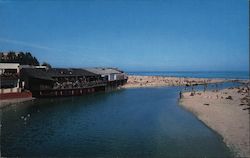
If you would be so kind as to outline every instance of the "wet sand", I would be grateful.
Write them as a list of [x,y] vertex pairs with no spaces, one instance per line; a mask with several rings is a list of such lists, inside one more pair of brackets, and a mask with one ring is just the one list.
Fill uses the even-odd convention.
[[128,76],[128,79],[127,84],[124,85],[123,88],[133,88],[148,87],[152,87],[171,86],[181,86],[186,85],[190,86],[193,85],[215,83],[232,81],[233,80],[219,79],[211,79],[197,78],[193,78],[175,77],[170,77],[152,76],[136,76],[130,75],[132,76]]
[[187,109],[192,112],[202,121],[211,128],[217,132],[223,137],[223,141],[235,152],[237,156],[242,157],[250,157],[250,144],[249,140],[250,136],[249,132],[250,130],[249,126],[250,110],[249,111],[250,104],[249,106],[250,94],[249,87],[242,87],[238,88],[231,88],[218,91],[201,91],[193,93],[189,92],[185,92],[180,100],[180,104]]

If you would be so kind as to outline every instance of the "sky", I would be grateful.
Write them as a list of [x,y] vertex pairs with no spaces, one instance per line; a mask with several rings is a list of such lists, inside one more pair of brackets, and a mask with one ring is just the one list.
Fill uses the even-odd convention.
[[248,0],[131,0],[95,0],[87,1],[74,0],[68,1],[64,0],[30,1],[32,0],[16,1],[0,0],[0,51],[26,51],[30,52],[37,57],[40,62],[46,61],[54,67],[117,67],[127,71],[247,71],[249,68],[249,15]]

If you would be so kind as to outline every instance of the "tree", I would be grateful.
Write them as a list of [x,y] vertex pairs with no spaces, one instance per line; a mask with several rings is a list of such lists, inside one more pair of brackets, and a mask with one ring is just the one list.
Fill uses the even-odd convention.
[[33,57],[33,65],[38,66],[39,66],[39,63],[37,59],[35,58],[37,57]]
[[25,52],[19,52],[17,53],[13,51],[9,51],[7,54],[7,56],[5,56],[3,52],[0,52],[0,54],[1,62],[12,63],[18,63],[22,65],[33,65],[38,66],[39,64],[39,62],[35,56],[34,58],[30,52],[23,53]]
[[43,62],[42,66],[45,66],[49,68],[49,69],[53,67],[48,63],[47,62]]
[[4,55],[3,52],[0,52],[0,62],[5,62],[4,58],[3,60]]
[[8,61],[6,62],[10,62],[11,64],[11,62],[15,63],[16,61],[16,56],[15,52],[11,51],[7,54]]

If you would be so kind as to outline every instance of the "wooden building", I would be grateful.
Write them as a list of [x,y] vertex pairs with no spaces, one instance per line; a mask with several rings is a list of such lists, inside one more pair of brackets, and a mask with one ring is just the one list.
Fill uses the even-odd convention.
[[102,79],[101,75],[95,74],[90,72],[83,69],[66,69],[62,68],[42,69],[23,68],[20,72],[21,80],[25,82],[25,88],[32,92],[33,96],[38,97],[44,97],[63,96],[82,95],[88,93],[92,93],[98,91],[104,91],[106,83]]
[[101,75],[102,78],[106,81],[107,81],[106,90],[110,89],[111,87],[111,89],[116,88],[119,86],[121,86],[125,84],[126,83],[127,83],[128,76],[122,71],[116,68],[87,68],[85,69],[91,72],[96,74]]

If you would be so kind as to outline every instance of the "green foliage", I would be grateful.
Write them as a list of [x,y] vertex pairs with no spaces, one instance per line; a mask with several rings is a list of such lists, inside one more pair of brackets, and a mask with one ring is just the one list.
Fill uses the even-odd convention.
[[4,55],[4,53],[2,52],[0,52],[0,62],[5,63],[3,62],[8,63],[18,63],[22,65],[32,65],[37,66],[39,65],[39,61],[38,61],[35,56],[34,58],[30,52],[19,52],[17,53],[13,51],[11,51],[6,54],[8,55]]

